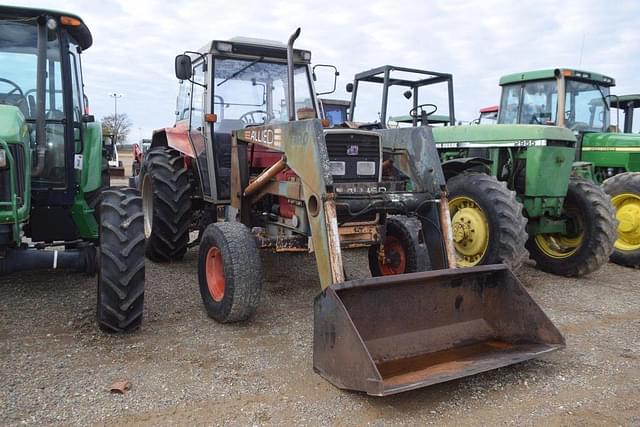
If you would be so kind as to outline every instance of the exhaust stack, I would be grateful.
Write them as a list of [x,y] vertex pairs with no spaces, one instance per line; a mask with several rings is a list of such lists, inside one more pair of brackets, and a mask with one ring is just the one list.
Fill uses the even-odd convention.
[[299,36],[301,32],[301,28],[297,28],[295,32],[291,35],[288,41],[287,47],[287,51],[288,93],[288,111],[289,121],[296,121],[295,100],[294,77],[294,65],[293,58],[294,56],[293,45],[296,40]]

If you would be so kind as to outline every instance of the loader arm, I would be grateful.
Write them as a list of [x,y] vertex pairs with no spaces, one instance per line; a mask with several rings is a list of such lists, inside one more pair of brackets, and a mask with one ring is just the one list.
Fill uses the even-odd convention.
[[[246,156],[247,147],[252,144],[283,153],[287,167],[296,173],[302,184],[302,201],[305,205],[311,232],[312,247],[315,254],[322,290],[333,284],[344,282],[344,277],[334,195],[326,190],[333,183],[329,168],[329,159],[320,120],[313,119],[291,122],[278,125],[257,126],[233,132],[231,160],[232,164],[231,189],[231,205],[240,211],[242,222],[249,222],[248,213],[250,206],[255,200],[250,194],[244,195],[245,191],[249,184]],[[278,186],[272,194],[285,197],[291,197],[290,187],[286,184]],[[260,180],[260,176],[253,181]]]

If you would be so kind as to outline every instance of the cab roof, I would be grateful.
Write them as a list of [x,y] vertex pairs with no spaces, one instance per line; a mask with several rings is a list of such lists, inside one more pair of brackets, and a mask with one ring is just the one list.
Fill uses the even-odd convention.
[[630,94],[628,95],[624,95],[618,96],[612,95],[610,98],[610,103],[613,108],[626,108],[626,106],[631,105],[635,107],[640,107],[640,94]]
[[[232,56],[251,57],[255,58],[260,57],[286,60],[287,54],[287,46],[281,42],[272,40],[238,36],[227,40],[213,40],[201,48],[199,52],[205,55],[209,53],[222,56],[227,55]],[[308,64],[311,62],[311,52],[306,50],[294,49],[294,62]]]
[[[92,36],[90,31],[82,19],[77,15],[57,10],[8,6],[4,5],[0,5],[0,20],[4,20],[14,18],[37,18],[43,16],[48,16],[57,20],[59,24],[63,26],[76,41],[83,51],[87,49],[93,44]],[[61,24],[61,17],[71,18],[73,24]]]
[[501,77],[500,82],[500,86],[514,83],[530,81],[555,79],[557,75],[563,74],[566,77],[579,79],[597,83],[608,87],[615,86],[615,80],[612,78],[595,72],[580,70],[569,68],[557,68],[553,69],[549,69],[537,70],[511,74]]

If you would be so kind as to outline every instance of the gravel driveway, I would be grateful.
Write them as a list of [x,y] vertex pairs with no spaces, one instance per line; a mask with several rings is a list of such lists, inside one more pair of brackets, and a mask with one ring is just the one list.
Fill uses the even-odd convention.
[[[205,316],[196,281],[197,250],[190,250],[182,263],[148,264],[145,319],[141,331],[121,338],[100,333],[94,325],[95,279],[73,273],[46,273],[14,275],[0,279],[0,375],[2,379],[0,415],[3,424],[138,424],[142,425],[281,424],[315,425],[332,423],[350,425],[416,424],[459,425],[531,424],[560,425],[640,425],[640,272],[610,264],[584,279],[570,279],[550,276],[527,265],[517,274],[567,339],[567,349],[532,361],[467,378],[385,398],[377,398],[336,389],[312,371],[312,301],[320,288],[313,258],[307,255],[279,256],[265,253],[266,279],[262,302],[254,321],[239,325],[219,325]],[[366,276],[366,253],[359,251],[344,256],[349,275]],[[110,384],[121,378],[129,380],[132,389],[123,395],[109,393]]]

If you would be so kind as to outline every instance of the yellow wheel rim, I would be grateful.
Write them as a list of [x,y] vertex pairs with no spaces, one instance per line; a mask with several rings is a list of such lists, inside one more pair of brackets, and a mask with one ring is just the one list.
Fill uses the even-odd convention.
[[486,253],[489,243],[489,229],[487,217],[484,212],[474,200],[465,196],[458,196],[449,201],[449,207],[452,219],[452,228],[453,236],[457,257],[457,265],[460,267],[468,267],[478,265]]
[[619,222],[618,229],[618,237],[615,243],[615,248],[624,251],[633,251],[640,250],[640,197],[638,194],[626,193],[622,193],[611,198],[612,203],[616,209],[616,217]]
[[565,204],[565,214],[570,217],[574,218],[577,223],[578,232],[573,235],[565,235],[557,233],[539,234],[535,236],[534,240],[539,249],[546,255],[551,258],[558,259],[568,258],[574,255],[580,247],[583,241],[584,228],[583,223],[583,219],[578,209],[572,208],[566,208]]

